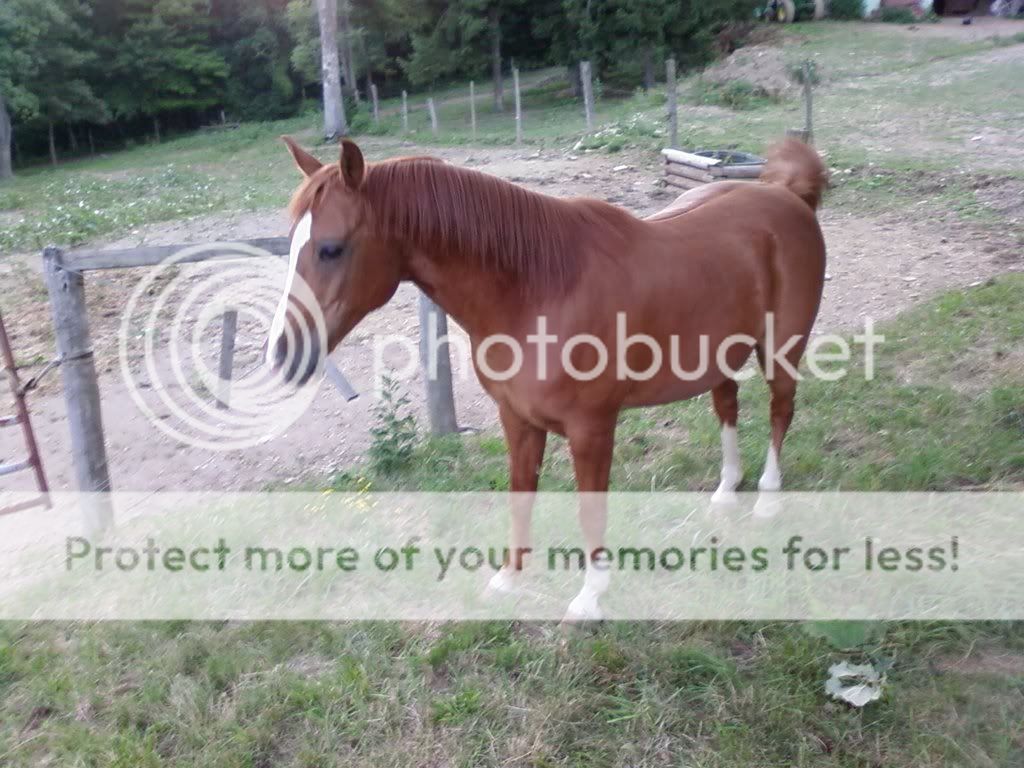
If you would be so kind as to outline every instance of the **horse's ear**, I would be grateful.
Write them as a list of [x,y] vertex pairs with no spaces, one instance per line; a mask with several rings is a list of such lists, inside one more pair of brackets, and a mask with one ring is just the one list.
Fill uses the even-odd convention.
[[285,143],[296,165],[299,169],[306,177],[310,176],[322,167],[322,163],[310,154],[304,150],[292,139],[288,136],[280,136]]
[[343,179],[348,187],[353,190],[358,189],[362,183],[365,169],[365,163],[363,155],[356,143],[348,139],[343,139],[341,143],[340,164]]

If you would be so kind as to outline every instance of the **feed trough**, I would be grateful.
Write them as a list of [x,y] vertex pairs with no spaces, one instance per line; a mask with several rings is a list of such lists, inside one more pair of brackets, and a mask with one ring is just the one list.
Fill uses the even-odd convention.
[[661,151],[665,161],[664,181],[669,185],[683,189],[692,189],[707,183],[726,180],[743,180],[754,181],[759,177],[764,166],[764,159],[756,155],[734,150],[701,150],[694,152],[666,148]]

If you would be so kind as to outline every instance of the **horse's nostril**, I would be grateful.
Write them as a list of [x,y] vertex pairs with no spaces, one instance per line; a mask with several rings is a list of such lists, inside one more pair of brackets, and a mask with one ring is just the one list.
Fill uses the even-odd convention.
[[272,356],[274,367],[279,368],[283,365],[287,356],[287,345],[285,336],[283,334],[278,337],[273,347],[273,354]]

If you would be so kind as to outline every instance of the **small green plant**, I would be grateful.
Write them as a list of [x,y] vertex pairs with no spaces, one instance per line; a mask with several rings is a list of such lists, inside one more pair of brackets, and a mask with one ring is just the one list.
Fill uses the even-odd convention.
[[408,412],[409,402],[408,398],[400,393],[397,382],[390,377],[385,376],[382,381],[380,400],[373,409],[377,422],[370,430],[372,441],[369,451],[370,464],[374,471],[386,475],[395,474],[407,468],[413,456],[417,440],[417,432],[415,418]]
[[909,8],[903,7],[881,7],[878,17],[878,20],[884,23],[903,24],[912,24],[917,22],[917,16]]
[[[807,61],[807,78],[811,85],[818,85],[821,81],[821,77],[819,72],[817,63],[812,60]],[[801,63],[790,66],[790,77],[795,83],[803,84],[805,79],[805,65],[802,61]]]
[[434,700],[432,707],[433,720],[438,724],[459,725],[473,718],[482,708],[481,699],[481,691],[475,688],[465,688],[452,695]]
[[832,19],[841,20],[861,20],[864,16],[864,0],[831,0],[828,4],[828,17]]

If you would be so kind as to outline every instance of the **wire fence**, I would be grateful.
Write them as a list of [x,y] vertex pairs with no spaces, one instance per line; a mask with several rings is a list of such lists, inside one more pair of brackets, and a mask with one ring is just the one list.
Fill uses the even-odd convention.
[[[590,61],[580,61],[576,69],[579,78],[577,95],[570,93],[565,73],[547,69],[521,72],[516,66],[504,81],[502,98],[498,103],[491,80],[485,84],[472,81],[463,89],[448,91],[442,96],[431,94],[411,94],[403,89],[400,96],[386,100],[379,99],[377,86],[369,85],[369,98],[361,105],[358,119],[359,132],[458,142],[507,143],[510,139],[517,144],[572,133],[591,133],[599,128],[601,84],[593,77]],[[678,102],[676,94],[675,59],[668,59],[665,65],[665,81],[656,91],[659,97],[664,93],[666,134],[670,147],[677,144]]]

